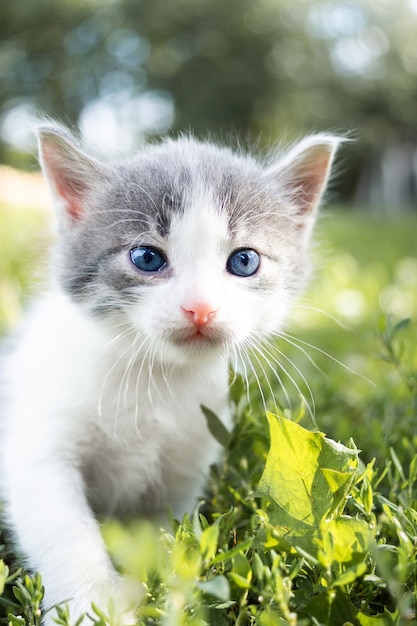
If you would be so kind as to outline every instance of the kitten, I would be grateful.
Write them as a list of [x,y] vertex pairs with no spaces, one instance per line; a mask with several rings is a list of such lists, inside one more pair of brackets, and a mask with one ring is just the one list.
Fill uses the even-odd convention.
[[[219,446],[209,433],[200,405],[210,407],[229,429],[231,422],[228,403],[228,363],[243,354],[251,337],[264,338],[280,328],[293,298],[305,282],[309,269],[308,246],[318,204],[327,182],[338,139],[329,135],[310,136],[267,166],[250,157],[186,137],[152,146],[126,162],[104,163],[91,156],[66,129],[52,124],[38,128],[40,161],[51,190],[58,220],[58,236],[53,255],[51,289],[29,316],[16,346],[6,364],[7,402],[2,421],[2,473],[6,515],[30,567],[41,572],[45,588],[45,609],[68,600],[73,620],[89,609],[92,601],[103,607],[114,597],[123,624],[133,621],[119,576],[115,572],[104,547],[96,515],[154,515],[171,507],[176,517],[192,509],[203,489],[209,466],[219,458]],[[51,611],[44,616],[44,623],[53,624]]]

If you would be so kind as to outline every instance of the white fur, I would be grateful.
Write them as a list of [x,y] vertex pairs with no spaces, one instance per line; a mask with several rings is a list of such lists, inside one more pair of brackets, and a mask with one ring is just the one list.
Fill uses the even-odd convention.
[[[29,555],[29,565],[41,571],[46,589],[45,607],[70,599],[73,617],[87,610],[92,600],[103,603],[113,594],[117,595],[117,579],[105,551],[97,524],[88,506],[79,470],[90,458],[95,470],[93,487],[100,490],[92,499],[97,508],[113,513],[134,510],[138,496],[151,485],[155,491],[156,511],[171,506],[177,516],[194,505],[196,497],[201,494],[209,465],[218,459],[218,446],[209,434],[199,404],[208,405],[222,416],[226,424],[230,425],[227,404],[227,364],[223,356],[199,364],[198,368],[186,366],[169,373],[138,353],[129,382],[123,380],[131,358],[131,346],[114,340],[115,331],[100,329],[80,314],[64,295],[53,294],[44,300],[28,322],[18,350],[9,364],[10,394],[12,399],[4,454],[8,512],[23,551]],[[138,369],[141,374],[136,387]]]
[[[228,364],[224,351],[212,347],[203,359],[198,351],[169,347],[156,335],[158,328],[179,330],[191,326],[179,307],[196,297],[215,297],[216,308],[225,297],[226,284],[212,290],[219,272],[215,244],[222,226],[213,211],[203,219],[207,249],[203,251],[208,261],[202,268],[198,264],[201,221],[190,215],[187,223],[173,227],[171,256],[178,270],[177,287],[160,286],[159,296],[130,310],[131,323],[142,334],[135,344],[132,331],[122,338],[127,328],[119,324],[98,323],[88,318],[62,293],[52,293],[41,302],[28,320],[18,348],[8,366],[9,392],[11,399],[4,457],[8,514],[30,566],[41,571],[46,590],[45,607],[69,599],[73,617],[89,609],[92,600],[104,605],[115,594],[119,606],[125,605],[118,590],[120,584],[105,552],[98,525],[88,506],[79,468],[93,463],[92,489],[98,492],[90,497],[98,509],[111,513],[134,512],[139,495],[151,487],[155,494],[155,512],[172,507],[177,517],[192,509],[202,492],[209,466],[218,459],[219,447],[209,434],[200,405],[208,405],[230,427],[228,404]],[[218,323],[231,335],[238,324],[226,309]],[[161,354],[155,357],[154,350],[161,349]]]
[[[227,213],[218,206],[215,193],[205,182],[196,180],[184,201],[187,210],[173,215],[168,238],[144,243],[158,244],[169,260],[168,279],[163,273],[132,302],[106,319],[92,319],[58,287],[45,297],[28,318],[17,346],[6,365],[7,408],[1,459],[7,516],[30,567],[41,572],[45,588],[45,609],[68,600],[73,620],[90,609],[91,600],[104,607],[112,596],[121,614],[120,624],[133,620],[121,581],[110,563],[93,510],[103,514],[158,513],[171,507],[177,517],[192,508],[201,494],[210,465],[219,458],[219,446],[210,435],[200,405],[207,405],[231,428],[228,400],[228,360],[237,361],[244,343],[279,329],[291,303],[288,289],[295,266],[291,259],[298,254],[296,234],[287,233],[285,220],[272,245],[267,222],[264,231],[249,236],[246,227],[232,239],[228,230]],[[227,257],[239,247],[255,248],[261,255],[260,280],[275,284],[273,289],[253,288],[259,277],[241,278],[226,272]],[[196,330],[186,312],[203,302],[215,313],[204,331],[214,342],[189,340]],[[68,151],[74,163],[76,153],[63,134],[57,141],[52,128],[46,169],[53,168],[54,150]],[[126,249],[112,260],[120,272],[135,272]],[[64,230],[80,217],[71,196],[71,215]],[[52,187],[57,207],[63,204],[54,181]],[[69,167],[65,155],[58,165]],[[45,617],[45,623],[52,623],[52,612]],[[59,182],[60,173],[52,172]]]

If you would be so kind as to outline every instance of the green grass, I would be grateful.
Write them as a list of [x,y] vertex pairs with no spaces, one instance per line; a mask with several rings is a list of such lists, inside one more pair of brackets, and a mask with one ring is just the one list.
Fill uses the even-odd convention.
[[[296,365],[282,359],[289,375],[282,374],[291,401],[274,385],[279,411],[307,429],[324,431],[329,438],[350,446],[351,437],[359,450],[359,463],[351,476],[345,466],[337,475],[344,487],[335,491],[328,507],[318,507],[329,484],[321,482],[319,493],[307,492],[311,503],[320,510],[308,542],[300,536],[299,521],[284,531],[280,514],[280,496],[287,496],[285,483],[279,485],[277,497],[270,479],[265,479],[265,465],[274,466],[286,442],[270,441],[268,424],[256,384],[252,381],[249,405],[240,378],[236,379],[231,392],[237,423],[227,443],[223,463],[214,469],[201,509],[162,533],[143,521],[123,526],[107,519],[102,530],[116,566],[144,584],[147,593],[139,612],[139,624],[168,626],[252,624],[261,625],[354,625],[370,626],[417,623],[417,256],[416,244],[417,220],[410,217],[389,221],[355,213],[334,211],[321,221],[316,243],[317,271],[309,292],[296,304],[288,333],[311,345],[299,344],[307,354],[281,338],[277,345]],[[0,246],[1,324],[4,329],[18,320],[23,295],[28,293],[31,273],[41,266],[36,260],[44,249],[44,217],[30,211],[18,212],[0,210]],[[8,579],[17,568],[7,547],[2,555],[11,569],[0,568],[0,623],[39,624],[42,591],[40,577]],[[93,616],[97,624],[103,625],[110,621],[97,609]],[[276,409],[265,384],[266,402],[269,409]],[[64,610],[60,612],[61,624],[72,623]],[[311,414],[302,403],[301,393],[310,405]],[[348,528],[356,528],[353,539]]]
[[0,333],[16,324],[22,313],[22,308],[36,293],[38,284],[42,282],[42,273],[45,262],[45,252],[48,246],[47,225],[48,214],[29,209],[25,210],[15,207],[0,205]]

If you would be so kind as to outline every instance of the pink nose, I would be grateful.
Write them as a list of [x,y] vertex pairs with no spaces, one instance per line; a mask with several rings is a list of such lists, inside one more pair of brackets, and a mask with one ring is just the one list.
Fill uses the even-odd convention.
[[213,308],[211,304],[203,302],[204,303],[196,303],[182,308],[185,313],[197,327],[202,327],[206,325],[212,318],[215,314],[217,310]]

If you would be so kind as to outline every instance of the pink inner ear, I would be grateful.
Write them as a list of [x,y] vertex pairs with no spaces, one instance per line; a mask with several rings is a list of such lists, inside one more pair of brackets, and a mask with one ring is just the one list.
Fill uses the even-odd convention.
[[296,169],[295,176],[295,188],[293,196],[299,208],[299,215],[308,213],[312,211],[317,203],[327,181],[328,170],[331,157],[331,152],[320,150],[314,151],[312,155]]
[[65,202],[65,207],[68,214],[72,219],[77,220],[81,218],[85,213],[84,209],[81,204],[71,191],[70,187],[65,185],[65,181],[55,181],[56,192],[60,195]]
[[74,220],[78,220],[84,215],[85,211],[82,205],[82,201],[85,194],[85,186],[77,177],[76,171],[71,171],[70,167],[71,163],[67,164],[62,162],[60,155],[56,150],[49,148],[46,145],[43,150],[43,158],[47,173],[50,180],[56,193],[65,202],[65,209],[70,218]]

